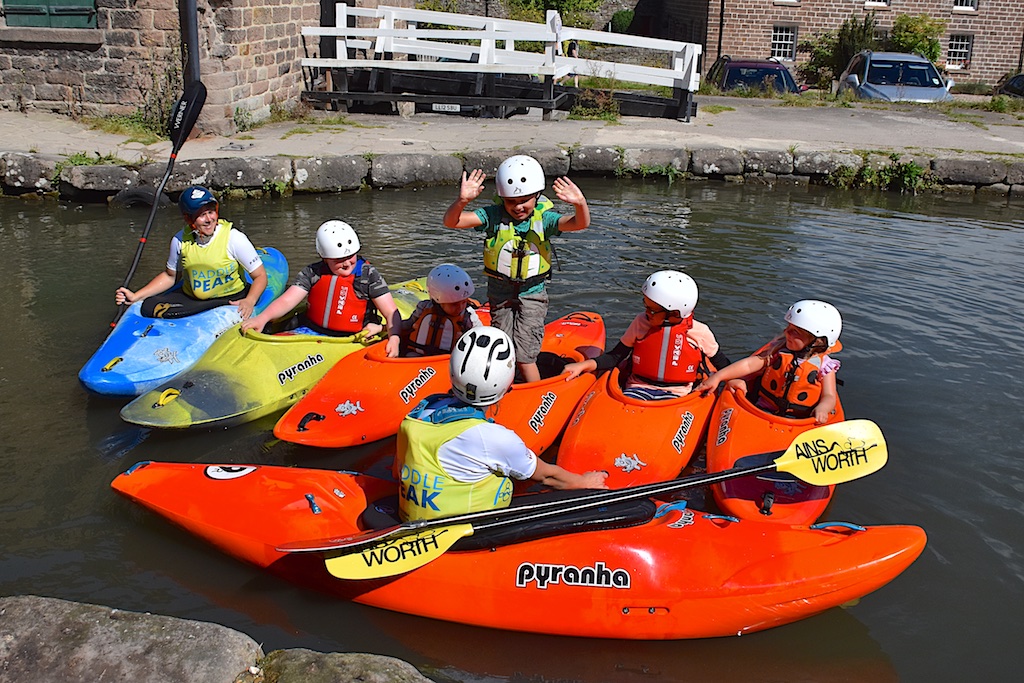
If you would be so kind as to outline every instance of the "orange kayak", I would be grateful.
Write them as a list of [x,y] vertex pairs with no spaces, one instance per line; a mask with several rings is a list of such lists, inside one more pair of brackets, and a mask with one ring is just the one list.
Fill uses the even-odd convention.
[[538,633],[603,638],[659,640],[739,635],[797,621],[861,597],[891,582],[919,556],[927,541],[923,530],[914,526],[834,526],[811,528],[749,520],[732,520],[676,507],[656,516],[652,502],[644,518],[630,526],[566,533],[508,544],[470,537],[480,549],[450,549],[420,568],[384,579],[340,580],[327,573],[324,559],[337,551],[288,553],[278,548],[312,539],[345,537],[362,531],[360,516],[370,503],[398,493],[395,482],[358,474],[306,468],[139,462],[111,483],[116,491],[236,557],[295,582],[356,602],[404,613],[479,626]]
[[622,391],[620,370],[615,368],[599,379],[580,403],[570,421],[560,442],[557,463],[570,471],[605,470],[610,474],[606,482],[610,488],[620,488],[674,478],[687,465],[703,439],[715,402],[715,396],[692,393],[683,397],[654,401],[644,401],[625,396]]
[[[274,428],[274,435],[283,440],[310,446],[339,448],[357,445],[394,435],[402,419],[426,396],[449,391],[448,354],[423,357],[387,358],[382,348],[370,347],[340,359],[304,397],[287,411]],[[516,431],[536,453],[540,453],[558,437],[576,404],[593,382],[593,377],[581,377],[567,383],[559,374],[564,363],[594,357],[604,351],[605,329],[602,317],[597,313],[575,312],[547,324],[539,365],[546,378],[537,382],[516,384],[500,402],[488,409],[487,414],[497,422]]]
[[[717,400],[707,439],[707,472],[720,472],[735,467],[745,467],[769,462],[792,442],[796,435],[817,426],[813,418],[795,419],[780,417],[757,408],[740,392],[724,389]],[[745,519],[759,519],[797,525],[811,524],[826,511],[836,486],[813,486],[785,473],[777,472],[750,476],[732,480],[711,486],[715,501],[723,512]],[[836,413],[828,423],[841,422],[845,418],[841,403],[837,403]]]

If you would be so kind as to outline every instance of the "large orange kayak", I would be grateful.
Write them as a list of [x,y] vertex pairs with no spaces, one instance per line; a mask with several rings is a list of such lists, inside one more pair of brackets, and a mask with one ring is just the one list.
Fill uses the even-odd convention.
[[653,401],[638,400],[624,395],[621,386],[620,370],[616,368],[599,379],[580,403],[566,428],[558,449],[558,464],[571,471],[604,470],[610,474],[606,482],[610,488],[619,488],[674,478],[687,465],[703,439],[715,401],[714,396],[692,393],[684,397]]
[[155,463],[138,464],[112,481],[113,489],[237,558],[301,584],[368,605],[426,617],[486,627],[572,636],[657,640],[738,635],[793,622],[861,597],[889,583],[913,562],[926,545],[926,535],[920,527],[832,525],[821,529],[725,518],[676,507],[657,517],[651,502],[644,521],[628,527],[566,533],[505,545],[483,541],[478,549],[450,550],[418,569],[384,579],[340,580],[327,573],[324,559],[336,551],[288,553],[278,549],[312,539],[345,537],[363,531],[359,518],[370,503],[398,493],[394,482],[352,473],[289,467]]
[[[813,418],[793,419],[770,414],[754,406],[742,392],[724,389],[717,400],[707,439],[707,471],[720,472],[736,467],[753,466],[770,462],[793,441],[796,435],[817,426]],[[834,494],[835,486],[811,486],[786,473],[767,473],[735,479],[711,486],[714,499],[723,512],[745,519],[761,519],[788,524],[811,524],[823,514]],[[845,418],[841,403],[837,403],[836,413],[828,423],[841,422]]]
[[[274,428],[274,435],[283,440],[310,446],[329,447],[348,447],[395,435],[401,421],[418,402],[428,395],[449,391],[448,354],[425,357],[387,358],[382,349],[370,347],[342,359],[299,401],[285,413]],[[604,320],[597,313],[575,312],[547,324],[539,363],[543,374],[552,375],[538,382],[515,384],[506,396],[486,413],[496,421],[516,431],[539,454],[557,438],[576,404],[593,382],[593,377],[581,377],[568,383],[557,374],[564,363],[593,357],[602,353],[605,342]],[[544,372],[546,359],[552,361],[551,373]]]

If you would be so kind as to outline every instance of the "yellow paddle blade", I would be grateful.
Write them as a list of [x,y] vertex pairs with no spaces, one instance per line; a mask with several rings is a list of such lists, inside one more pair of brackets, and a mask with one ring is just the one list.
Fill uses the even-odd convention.
[[887,450],[884,438],[879,427],[871,420],[859,419],[840,422],[815,428],[796,437],[786,451],[774,462],[777,470],[787,472],[810,484],[818,486],[836,485],[868,475],[882,468],[887,461]]
[[438,558],[461,538],[472,535],[474,527],[469,522],[436,528],[425,529],[417,533],[386,541],[359,552],[328,557],[325,561],[328,572],[337,578],[355,580],[381,578],[401,574],[418,568]]

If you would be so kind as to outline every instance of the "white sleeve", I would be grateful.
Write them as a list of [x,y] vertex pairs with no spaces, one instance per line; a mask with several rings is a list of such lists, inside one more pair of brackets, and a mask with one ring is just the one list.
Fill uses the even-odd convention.
[[228,256],[239,262],[246,271],[251,274],[255,270],[263,264],[261,258],[249,239],[245,234],[237,230],[232,229],[229,234],[228,245]]
[[174,273],[178,272],[181,259],[181,253],[183,238],[183,231],[179,231],[172,237],[166,268]]
[[445,471],[456,480],[464,482],[475,482],[495,474],[521,480],[529,479],[535,473],[537,466],[537,457],[513,431],[492,422],[473,426],[442,446],[438,454],[439,461]]

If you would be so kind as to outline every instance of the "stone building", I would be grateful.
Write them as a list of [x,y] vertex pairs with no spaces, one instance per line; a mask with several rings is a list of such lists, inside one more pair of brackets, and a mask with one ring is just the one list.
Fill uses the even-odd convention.
[[[156,104],[155,100],[169,96],[172,102],[180,94],[182,64],[178,9],[175,0],[0,0],[4,7],[4,25],[0,26],[0,106],[9,109],[46,109],[70,115],[127,114]],[[198,0],[200,72],[209,94],[197,127],[208,132],[231,133],[241,124],[266,118],[272,104],[294,101],[304,88],[300,59],[305,55],[300,27],[319,25],[320,0]],[[69,18],[68,12],[47,11],[48,3],[64,5],[80,2],[83,12]],[[32,9],[18,7],[19,1]]]
[[721,54],[743,57],[776,57],[791,66],[806,60],[806,55],[797,53],[796,46],[803,39],[838,28],[851,14],[861,17],[873,10],[878,27],[883,31],[891,28],[895,17],[901,14],[926,15],[947,22],[946,33],[941,37],[943,56],[941,60],[956,82],[978,81],[994,84],[1007,74],[1022,71],[1024,57],[1024,0],[638,0],[634,25],[636,32],[651,36],[704,44],[704,62],[707,66]]

